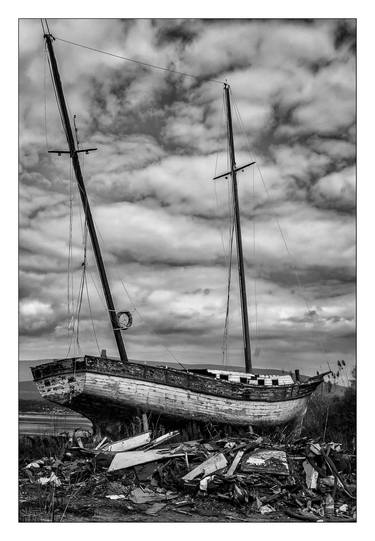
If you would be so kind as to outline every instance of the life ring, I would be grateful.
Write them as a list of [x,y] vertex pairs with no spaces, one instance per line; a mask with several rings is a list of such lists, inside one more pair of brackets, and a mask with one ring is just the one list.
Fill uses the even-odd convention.
[[[132,325],[133,319],[130,311],[118,311],[117,314],[118,325],[121,330],[125,330],[129,329]],[[127,316],[127,320],[125,322],[123,316]]]

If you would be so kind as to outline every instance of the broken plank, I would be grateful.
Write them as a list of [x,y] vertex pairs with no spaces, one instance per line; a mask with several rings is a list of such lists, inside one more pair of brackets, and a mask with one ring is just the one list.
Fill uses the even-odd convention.
[[315,490],[317,487],[318,473],[313,467],[306,459],[303,463],[303,468],[305,472],[306,476],[306,484],[309,489],[311,489]]
[[189,472],[182,478],[184,481],[188,481],[192,480],[201,474],[205,474],[203,475],[206,476],[211,474],[218,470],[220,470],[226,467],[228,463],[225,457],[221,452],[211,457],[195,468]]
[[150,442],[151,438],[151,432],[147,432],[128,438],[107,444],[102,447],[101,450],[106,451],[116,452],[120,452],[129,451],[135,449],[144,445]]
[[97,450],[104,445],[108,438],[107,437],[106,435],[98,444],[95,448],[94,450]]
[[171,458],[183,456],[185,455],[181,454],[163,453],[157,450],[150,450],[148,451],[135,451],[121,452],[116,454],[113,459],[108,469],[108,472],[117,470],[124,469],[138,465],[159,460],[166,458]]
[[79,437],[77,437],[76,440],[78,444],[78,445],[80,448],[84,448],[84,446],[82,442],[82,439]]
[[229,469],[225,475],[225,477],[228,477],[234,474],[235,471],[244,453],[244,451],[238,451]]
[[160,444],[170,440],[180,434],[178,430],[177,430],[165,434],[153,440],[147,445],[146,449],[151,449],[159,445]]

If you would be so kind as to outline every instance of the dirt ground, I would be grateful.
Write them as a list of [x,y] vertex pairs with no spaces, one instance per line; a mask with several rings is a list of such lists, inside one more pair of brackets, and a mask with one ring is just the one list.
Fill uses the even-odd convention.
[[229,504],[224,506],[220,501],[217,506],[214,502],[206,502],[197,500],[194,506],[177,509],[173,508],[173,503],[169,503],[162,510],[155,514],[147,514],[151,504],[141,504],[135,505],[125,501],[110,501],[99,498],[80,498],[69,503],[66,513],[60,506],[52,516],[50,511],[36,510],[28,501],[28,505],[20,505],[20,522],[67,522],[71,523],[84,522],[132,522],[147,523],[152,522],[165,523],[174,522],[178,523],[183,522],[187,523],[200,522],[297,522],[299,521],[284,514],[279,512],[263,515],[241,511]]

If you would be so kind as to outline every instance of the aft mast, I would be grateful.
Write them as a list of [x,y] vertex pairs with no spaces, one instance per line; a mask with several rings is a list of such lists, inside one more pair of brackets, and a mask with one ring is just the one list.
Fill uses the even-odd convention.
[[241,303],[242,323],[244,346],[245,368],[248,374],[252,368],[251,355],[251,351],[248,314],[245,276],[244,267],[240,215],[236,172],[253,163],[237,168],[236,166],[233,134],[230,95],[230,86],[226,83],[224,87],[226,102],[228,137],[230,156],[231,171],[233,200],[235,224],[238,267]]
[[70,154],[75,175],[77,182],[92,245],[106,301],[108,312],[121,361],[125,364],[128,360],[121,332],[106,273],[103,260],[100,249],[89,203],[85,187],[78,156],[79,152],[87,152],[94,149],[85,149],[79,150],[76,146],[68,113],[60,77],[52,43],[54,39],[50,32],[46,21],[46,32],[42,23],[46,43],[49,55],[54,84],[62,118],[63,126],[69,149],[68,151],[52,151],[59,154],[66,153]]

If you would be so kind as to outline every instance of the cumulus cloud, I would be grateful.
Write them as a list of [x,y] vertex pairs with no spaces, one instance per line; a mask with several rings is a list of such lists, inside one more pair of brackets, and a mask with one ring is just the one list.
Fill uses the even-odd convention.
[[[231,83],[237,165],[256,159],[257,165],[238,174],[252,339],[258,352],[255,363],[262,366],[298,368],[314,374],[323,358],[317,351],[322,343],[329,359],[342,358],[354,363],[355,193],[355,22],[351,20],[162,20],[66,19],[50,21],[51,32],[59,38],[197,76],[193,78],[151,69],[56,40],[54,44],[71,116],[75,113],[81,147],[98,147],[98,152],[81,158],[83,171],[116,304],[134,312],[134,326],[124,335],[131,358],[172,360],[169,350],[182,362],[221,362],[228,270],[230,203],[230,180],[211,181],[214,176],[228,170],[223,91],[217,80]],[[23,359],[65,356],[71,335],[66,276],[69,252],[74,297],[81,279],[83,252],[80,202],[67,156],[47,155],[47,149],[67,148],[49,75],[39,20],[20,20],[20,188],[19,192],[20,302],[20,349]],[[84,296],[80,319],[80,345],[83,350],[95,353],[93,323],[101,346],[116,356],[116,352],[89,243],[87,277],[90,305]],[[232,365],[242,365],[241,319],[236,268],[232,272],[232,290],[227,361]],[[72,220],[71,248],[68,240]]]

